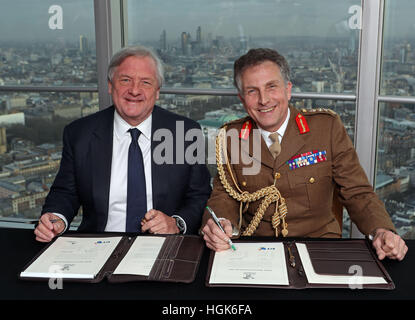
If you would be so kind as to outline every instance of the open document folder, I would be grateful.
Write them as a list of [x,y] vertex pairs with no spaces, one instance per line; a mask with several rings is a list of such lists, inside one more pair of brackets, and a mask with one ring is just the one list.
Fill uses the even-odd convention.
[[179,235],[135,236],[136,237],[101,235],[83,235],[61,236],[49,245],[30,262],[19,275],[20,279],[28,280],[58,278],[69,281],[98,282],[107,277],[109,282],[117,282],[140,281],[144,280],[178,282],[192,282],[196,274],[204,247],[204,242],[200,237]]
[[265,287],[292,288],[300,289],[307,288],[361,288],[394,289],[394,283],[370,247],[367,240],[344,240],[281,242],[234,242],[237,251],[230,250],[219,252],[211,252],[209,267],[206,283],[207,286],[242,286]]

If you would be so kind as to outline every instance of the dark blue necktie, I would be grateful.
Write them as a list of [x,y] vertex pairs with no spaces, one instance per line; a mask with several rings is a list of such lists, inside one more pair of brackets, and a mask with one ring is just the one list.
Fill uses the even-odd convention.
[[137,232],[141,231],[141,221],[147,211],[145,178],[143,158],[141,150],[138,144],[138,138],[141,133],[138,129],[134,128],[129,130],[132,138],[128,154],[128,171],[127,194],[127,204],[126,213],[127,211],[126,228],[126,232]]

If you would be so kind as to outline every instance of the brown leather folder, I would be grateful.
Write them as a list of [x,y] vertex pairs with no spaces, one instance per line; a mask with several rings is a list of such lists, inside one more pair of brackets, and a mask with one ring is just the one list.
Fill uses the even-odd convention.
[[[204,243],[202,238],[198,236],[188,235],[152,235],[166,238],[163,245],[151,270],[148,276],[139,275],[117,274],[113,274],[114,270],[125,256],[133,243],[138,237],[144,237],[148,235],[130,236],[120,236],[119,234],[108,233],[104,234],[74,234],[64,235],[61,237],[97,237],[99,238],[119,236],[121,240],[99,272],[93,279],[84,279],[64,278],[64,281],[97,283],[107,278],[108,282],[117,283],[136,281],[154,281],[190,283],[194,281],[199,265],[204,248]],[[42,253],[48,249],[52,242],[37,254],[23,269],[24,272]],[[23,280],[47,280],[50,278],[38,277],[22,277],[19,272],[19,278]]]
[[[211,283],[209,281],[215,256],[215,252],[211,250],[206,281],[206,286],[211,287],[256,287],[271,288],[294,289],[319,288],[329,288],[394,289],[395,285],[388,273],[377,257],[368,240],[364,239],[356,239],[354,240],[313,240],[283,241],[289,285],[240,284],[220,283]],[[323,275],[338,276],[339,275],[351,277],[355,275],[356,266],[363,271],[362,276],[383,277],[386,283],[368,284],[359,285],[358,281],[355,285],[347,283],[340,284],[330,283],[309,283],[297,248],[296,243],[301,243],[305,244],[315,273],[319,275]],[[291,252],[295,259],[295,266],[290,266],[290,254],[287,248],[290,248]],[[243,241],[235,240],[235,244]],[[256,242],[254,241],[246,240],[243,242]],[[261,244],[264,241],[256,241]]]

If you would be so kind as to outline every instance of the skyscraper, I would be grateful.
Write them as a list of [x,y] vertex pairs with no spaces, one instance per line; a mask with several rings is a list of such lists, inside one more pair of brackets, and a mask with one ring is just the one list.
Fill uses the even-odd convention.
[[189,55],[190,53],[190,45],[191,39],[190,34],[186,32],[182,32],[181,36],[181,40],[182,54],[185,55]]
[[162,52],[166,52],[167,50],[166,34],[166,30],[163,30],[163,31],[160,36],[160,49]]
[[7,152],[7,143],[6,132],[6,128],[4,127],[0,127],[0,154],[3,154]]
[[83,55],[84,54],[88,52],[88,43],[87,39],[84,35],[80,35],[79,46],[80,51]]
[[198,26],[196,33],[196,39],[197,43],[201,43],[202,41],[202,35],[201,26]]

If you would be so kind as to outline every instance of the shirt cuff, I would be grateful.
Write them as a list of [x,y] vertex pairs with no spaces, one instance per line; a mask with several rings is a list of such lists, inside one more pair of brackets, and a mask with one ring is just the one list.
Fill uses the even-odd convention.
[[55,215],[59,218],[62,219],[65,225],[65,228],[64,229],[60,234],[64,233],[66,231],[68,227],[68,223],[66,218],[62,214],[56,213],[52,213]]

